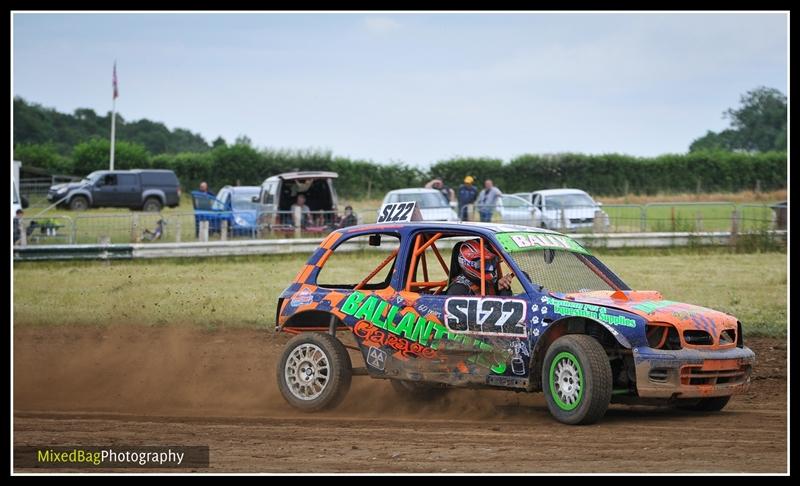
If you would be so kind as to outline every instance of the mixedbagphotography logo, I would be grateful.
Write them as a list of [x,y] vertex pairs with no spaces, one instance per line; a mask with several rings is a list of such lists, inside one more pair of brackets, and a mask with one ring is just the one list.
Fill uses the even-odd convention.
[[22,446],[14,448],[14,468],[76,468],[80,469],[135,468],[209,468],[209,446],[129,446],[115,445],[111,446]]

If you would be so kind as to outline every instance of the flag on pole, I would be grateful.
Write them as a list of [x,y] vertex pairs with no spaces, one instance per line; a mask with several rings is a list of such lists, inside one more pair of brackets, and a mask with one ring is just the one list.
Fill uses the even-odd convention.
[[116,99],[118,96],[118,85],[116,69],[116,62],[114,63],[113,72],[113,99]]

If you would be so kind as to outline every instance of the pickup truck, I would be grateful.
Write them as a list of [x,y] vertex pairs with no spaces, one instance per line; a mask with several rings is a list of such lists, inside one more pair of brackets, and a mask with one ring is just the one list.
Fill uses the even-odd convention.
[[173,207],[179,206],[180,196],[179,182],[174,172],[170,170],[151,170],[136,169],[112,171],[103,170],[93,172],[79,182],[57,184],[51,187],[46,200],[76,211],[86,210],[91,207],[124,207],[151,212],[159,212],[164,206]]

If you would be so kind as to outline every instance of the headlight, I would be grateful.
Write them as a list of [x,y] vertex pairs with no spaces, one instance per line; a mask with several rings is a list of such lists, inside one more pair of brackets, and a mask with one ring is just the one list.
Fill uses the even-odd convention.
[[68,188],[64,187],[59,189],[56,191],[56,194],[63,194],[67,192]]
[[246,226],[248,225],[246,220],[240,216],[234,216],[234,223],[240,226]]
[[682,348],[680,337],[676,328],[671,324],[663,322],[651,322],[646,325],[646,335],[649,346],[654,349],[671,350],[676,350]]

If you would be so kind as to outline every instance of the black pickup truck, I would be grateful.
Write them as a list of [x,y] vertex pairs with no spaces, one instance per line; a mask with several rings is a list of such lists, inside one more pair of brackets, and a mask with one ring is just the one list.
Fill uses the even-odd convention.
[[170,170],[155,170],[135,169],[114,171],[95,171],[79,182],[57,184],[50,188],[47,198],[50,203],[58,202],[60,206],[68,207],[73,210],[85,210],[91,207],[124,207],[158,213],[164,206],[173,207],[179,206],[180,196],[179,182],[174,172]]

